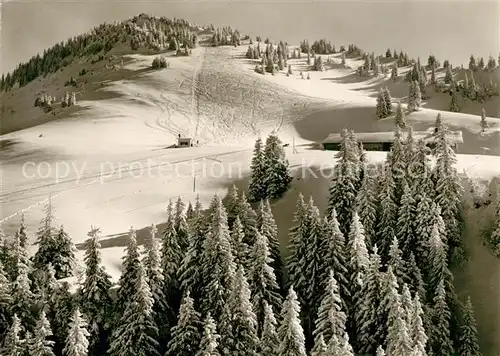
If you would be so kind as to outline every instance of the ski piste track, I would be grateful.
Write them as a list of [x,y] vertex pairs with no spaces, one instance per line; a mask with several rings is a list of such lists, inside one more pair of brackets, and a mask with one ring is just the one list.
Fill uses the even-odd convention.
[[200,122],[199,111],[199,99],[196,88],[197,88],[198,77],[203,65],[205,54],[205,48],[202,48],[200,56],[194,71],[193,73],[191,91],[191,117],[192,119],[196,117],[196,128],[193,137],[195,140],[198,138],[199,120]]

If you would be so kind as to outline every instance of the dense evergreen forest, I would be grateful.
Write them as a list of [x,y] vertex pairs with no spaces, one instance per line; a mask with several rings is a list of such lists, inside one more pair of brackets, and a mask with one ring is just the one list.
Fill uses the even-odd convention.
[[[271,202],[286,192],[291,180],[287,161],[277,135],[268,136],[265,147],[259,139],[256,144],[248,196],[257,203],[254,209],[243,191],[232,188],[225,203],[216,195],[205,210],[199,200],[187,205],[180,199],[168,205],[166,228],[160,232],[152,224],[148,240],[139,248],[134,228],[130,228],[120,281],[114,286],[102,263],[99,228],[92,226],[85,244],[84,266],[76,268],[74,245],[64,228],[55,226],[55,212],[50,199],[36,236],[37,252],[29,258],[26,250],[30,234],[23,218],[14,236],[0,235],[0,333],[2,356],[89,355],[209,355],[344,356],[355,355],[424,356],[481,355],[471,299],[459,301],[455,293],[451,266],[463,259],[461,200],[462,189],[459,175],[454,167],[455,155],[446,138],[448,130],[438,115],[436,122],[436,146],[431,153],[422,141],[414,142],[410,128],[404,140],[398,127],[395,132],[393,146],[385,162],[371,170],[353,132],[345,130],[329,193],[328,209],[321,214],[313,200],[299,195],[286,256],[281,252]],[[492,240],[500,241],[500,205],[491,235]],[[72,287],[64,278],[75,276]],[[432,155],[437,163],[430,164]]]

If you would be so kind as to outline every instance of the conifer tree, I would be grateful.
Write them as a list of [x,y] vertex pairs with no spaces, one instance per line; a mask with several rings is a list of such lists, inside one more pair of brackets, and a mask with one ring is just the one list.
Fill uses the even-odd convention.
[[4,242],[5,249],[4,255],[6,260],[6,264],[5,266],[7,275],[10,276],[10,281],[15,281],[19,273],[19,267],[24,266],[29,269],[33,265],[29,258],[26,248],[22,245],[22,236],[19,231],[15,231],[14,238],[9,247],[7,243],[8,242]]
[[397,216],[397,206],[395,202],[395,186],[390,167],[386,167],[379,194],[380,210],[380,218],[377,230],[378,230],[377,244],[383,261],[387,261],[387,257],[389,252],[389,248],[395,235],[395,227]]
[[418,80],[418,84],[420,91],[422,100],[427,98],[426,90],[427,82],[427,74],[424,68],[422,67],[421,73],[419,76]]
[[393,272],[396,277],[397,281],[400,286],[404,284],[408,277],[406,273],[405,264],[403,259],[402,252],[399,247],[399,243],[398,238],[394,237],[391,244],[390,248],[389,253],[388,265],[392,267]]
[[369,257],[365,242],[364,229],[360,221],[357,212],[354,212],[347,247],[347,265],[350,276],[350,284],[351,306],[349,310],[350,323],[349,323],[351,330],[359,330],[360,326],[358,323],[361,318],[361,310],[358,306],[363,301],[362,289],[367,271],[369,266]]
[[470,60],[469,62],[469,66],[468,66],[471,71],[475,71],[477,68],[476,61],[473,55],[471,54]]
[[[8,265],[10,261],[9,246],[8,248],[7,243],[5,235],[3,230],[0,225],[0,262],[5,266],[3,267],[8,268],[7,264]],[[6,272],[8,275],[7,271]]]
[[256,316],[252,310],[252,305],[250,301],[250,292],[249,285],[245,276],[244,268],[240,265],[233,280],[231,293],[227,303],[226,314],[221,321],[221,341],[220,345],[221,353],[225,355],[240,355],[257,356],[257,348],[259,341],[257,335],[257,320]]
[[23,348],[24,340],[22,340],[20,335],[22,331],[22,326],[20,320],[15,313],[10,326],[3,342],[0,346],[0,350],[2,353],[2,355],[9,356],[18,356],[23,355]]
[[185,211],[185,205],[180,196],[176,202],[175,206],[174,223],[174,227],[177,233],[179,246],[183,250],[181,251],[186,251],[189,245],[188,235],[188,230]]
[[264,153],[265,168],[264,183],[266,190],[266,194],[263,198],[267,197],[270,199],[274,199],[279,198],[287,191],[292,180],[291,174],[289,170],[289,164],[286,158],[282,143],[276,134],[272,134],[267,137]]
[[409,336],[407,323],[403,318],[401,314],[404,311],[400,305],[396,312],[400,314],[396,316],[394,324],[389,324],[389,332],[387,342],[387,356],[412,355],[412,341]]
[[450,109],[451,112],[460,112],[460,107],[458,102],[458,98],[456,92],[456,90],[452,90],[451,96]]
[[383,90],[383,97],[385,104],[386,109],[387,111],[387,115],[391,115],[392,113],[392,100],[390,92],[388,88],[386,86]]
[[458,223],[460,220],[459,212],[460,202],[460,197],[463,189],[456,169],[454,166],[456,163],[456,157],[454,152],[449,143],[448,136],[449,134],[446,126],[442,124],[442,128],[438,130],[436,140],[436,147],[435,154],[437,158],[434,174],[436,183],[435,187],[436,195],[436,203],[440,206],[443,219],[446,225],[447,238],[447,242],[451,249],[450,252],[453,253],[453,248],[461,248],[460,233]]
[[444,80],[445,84],[451,84],[453,81],[453,75],[451,70],[451,66],[448,66],[446,69]]
[[0,335],[4,335],[4,334],[10,325],[11,314],[10,311],[10,306],[12,302],[11,291],[11,285],[4,270],[2,261],[0,259]]
[[410,112],[417,111],[420,107],[422,98],[421,97],[421,93],[419,84],[415,81],[411,81],[409,88],[410,87],[408,99],[408,111]]
[[423,279],[421,268],[417,265],[415,257],[414,252],[411,252],[405,268],[407,276],[407,281],[405,282],[409,285],[410,291],[414,294],[418,294],[421,300],[425,300],[426,295],[426,291]]
[[431,69],[431,75],[430,82],[432,85],[436,85],[437,84],[436,75],[436,70],[435,66],[432,66]]
[[404,256],[408,256],[413,251],[415,246],[414,236],[414,231],[416,203],[412,191],[406,182],[404,180],[403,193],[401,200],[401,204],[398,211],[397,225],[396,236],[401,243],[401,248]]
[[430,161],[428,154],[430,151],[423,140],[419,140],[416,145],[416,149],[412,158],[410,159],[412,163],[408,167],[409,178],[413,181],[411,187],[417,204],[419,203],[424,195],[431,198],[434,197],[434,184],[431,178],[431,170]]
[[47,314],[50,323],[52,319],[51,312],[55,311],[54,308],[54,302],[57,295],[56,293],[59,289],[59,285],[55,277],[55,271],[51,264],[49,264],[43,277],[42,287],[41,288],[38,297],[42,300],[44,305],[44,309],[48,315]]
[[420,298],[418,294],[416,294],[413,300],[412,306],[411,319],[409,325],[409,335],[412,342],[413,355],[423,356],[427,356],[426,350],[427,340],[428,340],[423,324],[423,320],[424,312],[420,302]]
[[432,313],[432,323],[430,324],[429,335],[429,344],[430,348],[435,355],[449,356],[453,355],[453,347],[450,334],[450,323],[451,315],[447,301],[447,299],[444,282],[442,279],[439,283],[433,302]]
[[440,232],[437,224],[434,224],[429,244],[430,250],[429,248],[428,263],[427,262],[428,269],[427,273],[428,279],[428,289],[431,291],[437,291],[438,284],[442,281],[445,281],[445,288],[448,288],[447,284],[450,283],[451,277],[451,273],[448,269],[447,256],[445,243],[442,241]]
[[402,316],[407,325],[409,331],[410,324],[412,319],[412,315],[413,311],[412,306],[413,301],[412,298],[411,293],[407,284],[403,281],[402,283],[403,287],[400,294],[401,300],[400,298],[402,308],[404,312]]
[[328,354],[327,345],[326,345],[322,334],[321,333],[315,342],[313,349],[311,351],[311,356],[327,356]]
[[412,160],[416,158],[417,146],[414,137],[413,127],[410,125],[407,132],[407,136],[403,144],[403,151],[405,159],[405,174],[406,182],[412,189],[411,184],[415,178],[411,173],[412,173],[413,166],[412,165],[414,161]]
[[384,296],[382,304],[385,309],[387,320],[388,331],[387,336],[387,347],[386,349],[387,355],[407,355],[411,354],[411,340],[409,340],[408,330],[408,326],[405,319],[405,313],[401,301],[401,297],[398,293],[398,284],[395,276],[392,271],[392,267],[389,267],[386,276]]
[[336,156],[338,160],[335,168],[335,172],[329,190],[329,200],[326,215],[331,216],[332,210],[335,209],[337,213],[337,218],[339,222],[341,230],[345,237],[349,233],[352,216],[359,183],[359,174],[358,170],[359,166],[358,148],[346,129],[343,129],[341,133],[342,140],[339,151]]
[[319,307],[320,301],[317,296],[324,292],[324,281],[320,279],[321,273],[321,269],[324,263],[322,260],[321,248],[323,247],[323,227],[318,208],[314,204],[312,197],[310,197],[306,213],[309,218],[309,228],[305,236],[305,240],[306,247],[304,259],[307,266],[304,277],[302,275],[304,289],[299,289],[299,284],[297,283],[296,288],[299,293],[299,301],[302,297],[304,301],[302,306],[304,314],[310,316],[306,319],[303,318],[304,322],[304,328],[306,331],[306,341],[312,334],[314,321],[312,320],[316,314]]
[[239,213],[238,209],[240,204],[239,199],[239,191],[238,189],[234,184],[229,190],[228,192],[226,204],[225,203],[228,219],[228,225],[230,229],[231,229],[234,222]]
[[200,335],[202,328],[201,314],[196,311],[194,307],[194,300],[190,297],[190,293],[188,291],[182,301],[177,323],[171,330],[171,338],[167,347],[167,356],[191,356],[195,354],[199,351]]
[[459,355],[468,356],[481,356],[482,354],[479,347],[478,340],[478,335],[477,331],[476,324],[473,307],[471,301],[469,296],[463,308],[461,325],[459,339],[460,337],[459,348]]
[[191,200],[188,204],[186,211],[186,218],[187,222],[190,222],[194,216],[194,211],[193,206],[191,202]]
[[325,290],[328,285],[330,271],[333,271],[335,278],[339,285],[339,291],[342,303],[342,309],[347,312],[347,303],[350,298],[350,284],[348,280],[348,272],[346,264],[345,238],[341,231],[336,215],[336,212],[334,208],[330,219],[325,217],[323,224],[323,234],[321,251],[322,251],[324,264],[320,267],[320,279],[323,283],[323,287]]
[[[172,204],[170,202],[167,222],[162,237],[161,258],[161,262],[163,274],[163,282],[164,292],[163,292],[170,310],[170,315],[167,317],[169,325],[172,326],[175,322],[175,312],[177,312],[180,305],[181,298],[180,285],[178,274],[182,262],[183,256],[179,240],[179,236],[175,228],[175,218],[171,208]],[[163,339],[167,337],[165,334],[167,330],[160,330],[160,338]]]
[[263,235],[267,238],[271,260],[271,264],[270,264],[274,271],[278,285],[281,286],[282,280],[283,259],[281,258],[280,246],[278,238],[278,230],[271,207],[269,200],[267,199],[259,204],[257,227]]
[[29,268],[22,260],[18,260],[17,268],[18,274],[12,284],[11,293],[12,301],[10,313],[19,317],[23,326],[30,328],[34,326],[35,322],[33,311],[35,300],[35,296],[31,288],[31,282],[28,276]]
[[190,220],[189,245],[188,249],[179,268],[178,273],[180,284],[184,293],[190,290],[190,295],[196,300],[200,300],[202,287],[201,273],[202,265],[201,258],[206,231],[206,225],[205,218],[201,211],[202,207],[198,197],[196,201],[192,219]]
[[398,76],[398,68],[397,64],[393,66],[392,65],[391,74],[391,79],[394,81],[396,81]]
[[377,118],[381,119],[387,117],[388,115],[388,110],[386,102],[384,97],[384,93],[383,89],[380,89],[377,98],[376,110],[376,114]]
[[329,342],[327,346],[327,354],[336,356],[343,355],[342,345],[336,335],[333,335]]
[[196,354],[196,356],[220,356],[219,348],[219,344],[218,342],[220,337],[217,333],[216,328],[216,322],[211,316],[210,312],[209,312],[204,322],[204,329],[202,338],[200,343],[199,350]]
[[317,295],[323,292],[324,282],[319,279],[320,275],[320,269],[324,263],[321,259],[319,253],[322,246],[321,238],[323,232],[318,210],[311,197],[308,204],[304,204],[302,196],[300,194],[297,204],[297,209],[294,220],[294,225],[290,230],[290,239],[288,268],[290,284],[294,284],[299,299],[302,305],[302,315],[308,341],[312,333],[313,322],[312,318],[315,316],[318,305]]
[[206,312],[211,312],[219,319],[223,313],[225,305],[229,297],[235,272],[235,266],[230,244],[229,239],[230,239],[226,212],[221,200],[216,194],[212,201],[210,210],[213,212],[211,218],[209,230],[205,239],[203,248],[201,273],[203,289],[202,310]]
[[387,157],[387,162],[389,167],[392,172],[392,178],[394,182],[395,187],[394,192],[394,201],[397,206],[399,206],[401,202],[401,198],[403,194],[406,175],[407,171],[407,167],[408,161],[405,156],[405,151],[401,137],[401,133],[398,127],[396,127],[393,142],[390,153]]
[[56,279],[61,279],[66,278],[72,276],[73,271],[76,265],[75,254],[76,249],[72,240],[62,226],[57,232],[55,236],[55,246],[57,249],[57,253],[54,254],[54,259],[50,262],[54,269]]
[[122,258],[123,272],[121,275],[118,283],[119,287],[117,291],[117,301],[116,306],[117,310],[116,315],[119,319],[126,309],[128,304],[132,302],[131,298],[134,294],[137,281],[137,274],[140,260],[140,256],[137,244],[136,231],[131,227],[129,230],[127,245],[125,254]]
[[343,339],[340,344],[340,355],[349,356],[355,356],[354,351],[349,341],[349,337],[347,332],[346,332]]
[[272,307],[264,300],[264,320],[261,334],[260,351],[260,356],[277,356],[278,352],[279,340],[277,332],[277,323]]
[[384,341],[384,332],[385,326],[378,312],[379,307],[382,297],[383,280],[380,272],[381,264],[380,257],[378,254],[377,246],[373,246],[373,252],[370,256],[369,267],[365,277],[362,292],[364,296],[359,305],[360,311],[360,318],[357,322],[359,328],[357,331],[357,340],[356,345],[358,350],[364,354],[373,354],[376,347]]
[[432,212],[437,208],[430,198],[423,192],[419,197],[415,212],[414,237],[414,253],[417,261],[417,265],[424,266],[427,264],[427,258],[432,230],[433,222]]
[[38,245],[38,249],[33,258],[33,268],[37,271],[44,271],[49,262],[52,263],[58,254],[58,248],[55,237],[56,233],[56,230],[54,226],[55,212],[50,196],[48,202],[44,209],[44,216],[39,224],[41,225],[36,234],[37,238],[35,243]]
[[359,215],[360,220],[364,227],[367,240],[366,242],[368,246],[371,246],[376,239],[376,227],[378,215],[377,212],[377,198],[376,183],[373,175],[364,173],[360,189],[356,198],[356,209]]
[[381,301],[378,307],[377,312],[386,327],[382,332],[383,334],[384,344],[386,344],[389,330],[387,326],[396,324],[396,318],[398,315],[398,311],[401,305],[400,296],[398,292],[399,288],[396,276],[394,274],[391,266],[389,265],[386,272],[383,274],[382,282]]
[[482,70],[485,68],[484,58],[482,57],[480,57],[478,64],[478,68]]
[[[168,318],[173,312],[170,308],[165,296],[164,276],[162,268],[162,263],[160,249],[160,242],[156,235],[157,231],[156,226],[152,223],[149,235],[144,245],[143,257],[142,261],[151,293],[153,298],[153,310],[155,322],[160,328],[169,322]],[[160,330],[160,334],[162,334],[164,330]]]
[[246,197],[245,192],[242,192],[239,201],[238,210],[240,219],[243,226],[243,230],[244,236],[243,241],[250,247],[255,243],[255,239],[256,233],[258,229],[258,216],[248,201]]
[[109,294],[109,290],[111,286],[110,276],[106,272],[101,262],[100,245],[98,240],[100,233],[99,228],[92,228],[88,234],[89,238],[85,243],[85,252],[84,261],[86,266],[85,275],[85,279],[79,290],[79,299],[81,308],[84,315],[89,324],[89,331],[91,334],[89,355],[99,355],[107,351],[107,334],[109,329],[110,317],[110,310],[112,306],[112,300]]
[[488,241],[495,256],[500,256],[500,199],[496,199],[498,200],[496,209],[495,218],[493,225],[491,229],[491,232],[488,237]]
[[56,287],[52,293],[51,304],[48,310],[47,316],[49,320],[54,336],[54,352],[56,355],[62,353],[65,346],[66,346],[67,336],[70,329],[70,322],[75,310],[78,305],[78,299],[70,290],[69,283],[65,281],[64,282],[56,283]]
[[486,128],[490,127],[489,126],[486,120],[486,116],[484,108],[482,108],[481,115],[481,119],[480,124],[481,128],[481,132],[485,132]]
[[315,58],[314,65],[314,69],[317,71],[324,71],[324,66],[321,55]]
[[113,356],[159,355],[158,332],[158,328],[154,322],[153,307],[154,302],[151,291],[148,285],[146,273],[141,261],[139,259],[136,266],[135,287],[129,300],[125,307],[125,311],[120,317],[119,322],[113,331],[110,345],[109,354]]
[[230,242],[233,253],[234,260],[237,266],[241,265],[245,268],[248,268],[248,263],[252,261],[249,257],[250,248],[244,241],[245,236],[243,231],[243,227],[239,216],[237,216],[233,224],[230,235]]
[[397,105],[395,120],[397,127],[398,127],[402,130],[404,130],[406,127],[406,120],[404,112],[402,107],[401,102],[398,102],[398,107]]
[[249,257],[250,265],[248,275],[248,280],[251,292],[251,301],[253,305],[253,310],[256,315],[259,327],[263,325],[265,314],[265,303],[269,304],[274,310],[279,310],[281,303],[280,291],[273,268],[271,266],[272,261],[268,245],[267,237],[261,233],[257,233],[257,238]]
[[279,345],[278,350],[278,356],[306,356],[305,339],[299,316],[300,314],[300,305],[293,287],[290,287],[287,297],[282,306],[281,318],[282,322],[278,330]]
[[83,317],[78,308],[76,308],[71,319],[69,326],[68,334],[66,340],[66,345],[63,351],[64,355],[69,356],[88,356],[89,340],[90,334],[86,328],[87,324]]
[[288,248],[289,252],[287,264],[287,268],[289,275],[289,279],[297,283],[299,279],[303,274],[306,267],[302,256],[305,256],[306,246],[306,241],[304,237],[306,226],[306,206],[302,195],[300,192],[296,204],[296,210],[294,214],[293,224],[289,231],[289,244]]
[[[258,138],[255,143],[254,151],[252,160],[251,165],[251,172],[252,172],[249,183],[249,197],[251,201],[259,201],[267,197],[266,174],[268,163],[264,154],[264,149],[262,146],[262,142],[261,138]],[[232,215],[231,217],[233,220],[234,218]]]
[[345,312],[342,309],[342,301],[339,294],[339,288],[334,276],[334,272],[330,269],[327,287],[318,310],[318,314],[315,323],[315,328],[312,335],[315,337],[315,344],[320,343],[320,337],[328,342],[333,335],[336,335],[339,339],[343,338],[345,332],[347,316]]
[[45,313],[42,309],[34,330],[34,333],[30,339],[28,339],[29,354],[35,356],[55,356],[53,349],[54,341],[48,340],[53,334],[51,330],[49,322],[46,317]]
[[19,232],[20,246],[25,249],[27,246],[28,238],[27,234],[27,230],[24,212],[21,216],[21,219],[19,228]]

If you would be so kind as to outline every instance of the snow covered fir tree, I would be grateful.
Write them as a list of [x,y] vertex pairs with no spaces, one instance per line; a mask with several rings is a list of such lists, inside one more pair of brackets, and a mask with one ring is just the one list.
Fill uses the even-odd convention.
[[266,199],[276,199],[281,197],[287,191],[292,180],[291,174],[289,170],[289,164],[286,158],[282,142],[276,134],[273,133],[268,136],[264,147],[260,138],[256,140],[253,158],[251,164],[251,175],[249,185],[249,196],[250,200],[255,202]]

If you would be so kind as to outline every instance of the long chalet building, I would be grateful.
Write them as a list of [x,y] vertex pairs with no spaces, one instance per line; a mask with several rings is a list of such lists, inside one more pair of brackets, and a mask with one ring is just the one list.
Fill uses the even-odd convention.
[[[394,132],[372,132],[368,133],[355,133],[356,140],[363,145],[363,149],[367,151],[390,151],[391,149],[394,138]],[[342,140],[341,133],[332,133],[322,142],[323,148],[326,150],[338,151]],[[431,148],[435,145],[435,141],[436,137],[433,129],[428,131],[414,131],[413,136],[416,142],[423,139],[427,146]],[[459,145],[463,143],[462,131],[449,131],[448,135],[449,145],[458,153]],[[407,131],[401,133],[402,138],[405,139],[407,135]]]

